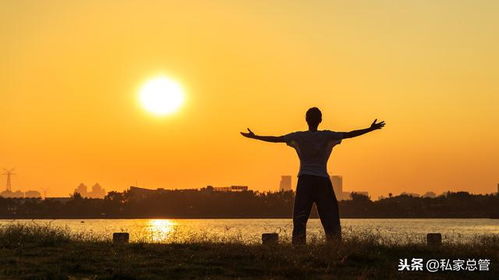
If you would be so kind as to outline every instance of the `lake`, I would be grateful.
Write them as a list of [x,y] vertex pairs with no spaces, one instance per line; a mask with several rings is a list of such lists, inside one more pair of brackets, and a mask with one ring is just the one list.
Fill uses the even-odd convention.
[[[0,220],[0,226],[16,223],[47,225],[66,228],[73,233],[91,236],[102,239],[112,239],[112,232],[129,232],[131,241],[159,242],[166,243],[172,242],[207,241],[221,241],[225,242],[238,241],[246,243],[256,243],[261,241],[261,234],[267,232],[278,232],[281,240],[289,241],[292,230],[292,219],[81,219],[31,220],[21,219],[19,220]],[[390,243],[425,242],[426,233],[433,232],[442,233],[444,242],[470,242],[478,235],[499,235],[499,219],[341,219],[344,239],[359,235],[374,235],[383,242]],[[310,219],[307,226],[307,239],[311,241],[324,238],[324,236],[319,219]]]

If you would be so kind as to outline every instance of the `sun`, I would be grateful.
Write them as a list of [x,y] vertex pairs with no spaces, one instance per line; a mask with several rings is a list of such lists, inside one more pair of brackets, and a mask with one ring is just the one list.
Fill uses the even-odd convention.
[[147,111],[156,115],[166,115],[174,113],[180,108],[184,101],[184,91],[180,84],[173,80],[164,76],[160,76],[149,80],[140,88],[139,95],[140,103]]

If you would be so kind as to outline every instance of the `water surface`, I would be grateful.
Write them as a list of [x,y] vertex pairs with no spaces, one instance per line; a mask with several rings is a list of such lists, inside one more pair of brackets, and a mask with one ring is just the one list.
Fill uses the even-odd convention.
[[[104,239],[112,239],[112,232],[129,232],[131,241],[162,242],[162,243],[198,241],[202,240],[211,241],[239,241],[247,243],[260,242],[262,233],[271,232],[278,232],[281,240],[289,241],[292,230],[292,219],[81,219],[32,220],[24,219],[18,220],[0,220],[0,227],[13,223],[21,223],[45,225],[49,224],[58,227],[68,228],[72,233],[92,235]],[[453,242],[469,242],[478,235],[499,235],[499,219],[342,219],[342,230],[344,238],[350,238],[357,235],[373,235],[383,242],[424,242],[427,233],[432,232],[442,233],[444,241]],[[307,228],[307,237],[308,241],[321,240],[324,236],[319,219],[310,219]]]

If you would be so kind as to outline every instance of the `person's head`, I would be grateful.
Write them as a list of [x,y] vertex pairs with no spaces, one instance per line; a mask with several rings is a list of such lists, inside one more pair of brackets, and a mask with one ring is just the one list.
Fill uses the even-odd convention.
[[322,114],[320,110],[316,107],[311,107],[313,108],[308,109],[306,113],[306,120],[308,124],[309,128],[314,128],[316,129],[321,122],[322,120]]

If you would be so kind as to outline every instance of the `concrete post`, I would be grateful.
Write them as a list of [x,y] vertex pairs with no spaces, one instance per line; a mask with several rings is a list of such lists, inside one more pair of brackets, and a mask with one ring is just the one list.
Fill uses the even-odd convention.
[[278,233],[263,233],[262,236],[262,244],[266,245],[277,244],[279,238]]
[[129,241],[129,233],[123,232],[119,232],[121,233],[113,233],[113,243],[128,243]]
[[442,235],[439,233],[428,233],[427,236],[427,245],[430,246],[440,246],[442,242]]

